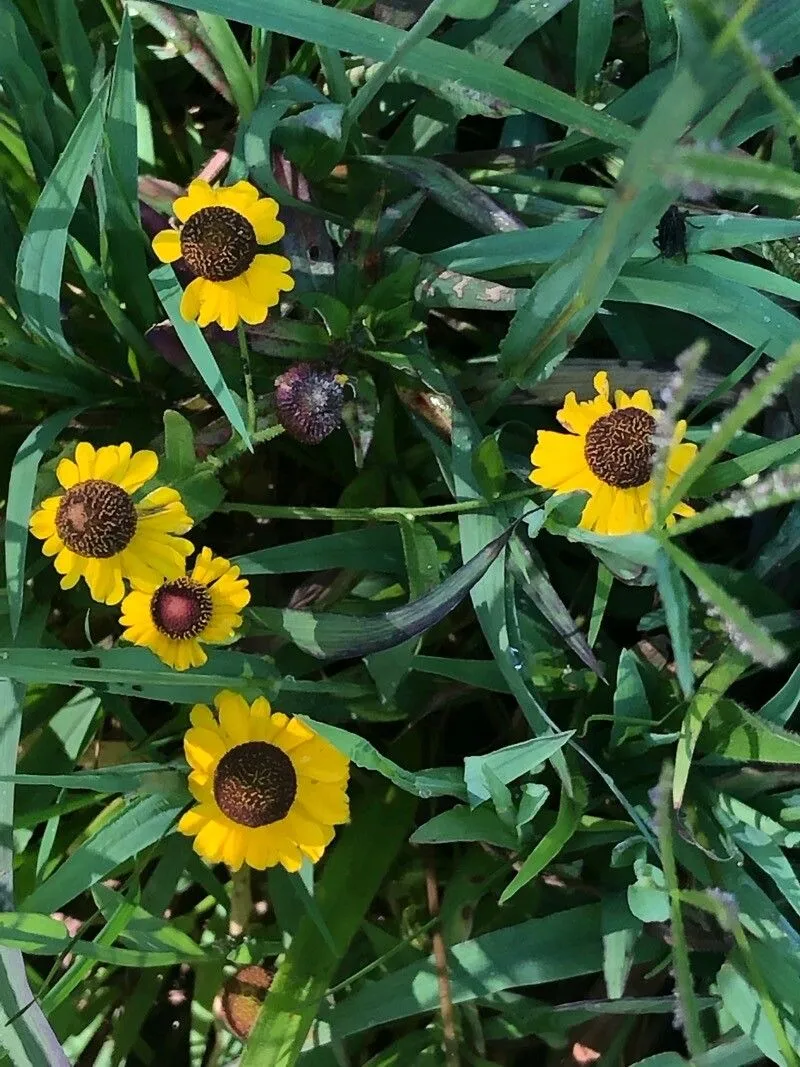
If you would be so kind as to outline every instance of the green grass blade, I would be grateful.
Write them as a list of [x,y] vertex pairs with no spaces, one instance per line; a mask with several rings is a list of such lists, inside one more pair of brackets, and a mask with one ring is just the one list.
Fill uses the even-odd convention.
[[209,390],[217,401],[230,423],[252,452],[252,445],[240,411],[213,354],[196,322],[188,322],[181,316],[180,305],[182,290],[170,265],[164,265],[152,271],[150,277],[157,294],[175,330],[178,337]]
[[679,501],[689,494],[693,484],[726,449],[738,432],[753,419],[800,369],[800,342],[790,346],[781,360],[773,365],[769,372],[759,379],[724,418],[714,434],[709,437],[689,466],[673,486],[661,505],[661,516],[670,514]]
[[[30,988],[22,955],[18,949],[2,947],[0,951],[0,1043],[15,1067],[69,1067],[69,1062]],[[3,728],[0,734],[0,772],[13,773],[17,760],[24,688],[0,677],[0,706],[2,710]],[[12,829],[14,825],[14,785],[6,782],[0,784],[0,882],[6,907],[13,907],[13,884],[12,875],[14,860]]]
[[611,40],[614,15],[614,0],[579,0],[578,11],[578,27],[575,62],[575,83],[576,93],[579,99],[586,100],[602,69]]
[[414,601],[381,614],[362,617],[265,607],[251,608],[248,613],[271,632],[282,633],[311,655],[326,660],[360,657],[393,647],[422,633],[437,623],[457,605],[486,573],[505,548],[513,528],[509,527],[436,588]]
[[234,34],[224,17],[199,11],[198,16],[205,33],[212,54],[223,71],[229,85],[233,99],[239,114],[239,122],[247,121],[253,110],[256,102],[254,94],[252,77],[249,65]]
[[149,326],[155,320],[156,304],[147,277],[147,242],[140,223],[138,192],[137,104],[134,47],[129,10],[126,6],[123,15],[113,70],[107,111],[102,170],[106,199],[106,231],[110,272],[115,291],[125,302],[129,315],[132,311],[139,327]]
[[22,612],[28,536],[28,525],[39,466],[43,456],[61,432],[84,407],[74,407],[58,413],[44,420],[31,431],[18,450],[13,461],[9,481],[5,530],[5,563],[11,634],[16,637]]
[[92,95],[91,85],[95,64],[95,60],[91,45],[81,20],[74,0],[55,0],[54,8],[56,37],[56,45],[65,80],[76,114],[82,114],[89,106]]
[[101,881],[109,872],[137,855],[144,849],[161,840],[171,831],[181,810],[189,801],[188,795],[177,799],[154,794],[137,800],[78,847],[53,874],[33,890],[24,902],[25,910],[49,913],[60,909],[66,903]]
[[[552,87],[513,70],[473,56],[466,52],[434,41],[422,41],[404,57],[402,67],[411,74],[428,75],[434,69],[437,73],[436,80],[466,83],[469,88],[564,125],[576,127],[614,144],[629,145],[633,135],[628,126],[586,106]],[[357,55],[367,55],[376,60],[388,60],[405,36],[402,31],[352,13],[306,0],[271,0],[268,7],[254,0],[203,0],[202,9],[226,18]],[[196,7],[192,0],[178,0],[176,6],[192,9]]]
[[63,333],[61,322],[61,286],[68,231],[89,174],[102,133],[109,86],[107,81],[94,97],[81,118],[63,153],[54,167],[34,210],[21,244],[17,264],[17,288],[19,305],[28,324],[34,332],[53,345],[69,360],[77,360]]
[[[321,939],[315,922],[308,915],[302,920],[270,989],[265,1006],[248,1041],[240,1067],[255,1067],[268,1063],[277,1067],[292,1067],[297,1061],[303,1044],[337,968],[398,851],[410,832],[416,801],[393,787],[387,792],[383,784],[374,780],[368,793],[355,802],[352,823],[343,831],[326,863],[316,894],[319,911],[336,947],[335,953]],[[370,841],[370,849],[364,850],[364,841]]]

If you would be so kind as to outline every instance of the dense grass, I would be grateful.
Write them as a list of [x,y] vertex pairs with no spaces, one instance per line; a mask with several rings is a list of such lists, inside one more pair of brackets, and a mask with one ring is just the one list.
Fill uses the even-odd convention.
[[[14,1066],[283,1067],[521,1067],[530,1063],[720,1067],[800,1062],[800,882],[796,869],[800,738],[790,730],[800,696],[798,561],[800,557],[800,166],[800,11],[795,0],[220,0],[118,5],[117,0],[0,0],[0,457],[5,485],[5,576],[0,616],[0,1045]],[[33,509],[57,490],[56,469],[81,440],[156,451],[159,484],[178,488],[195,524],[193,540],[238,563],[253,594],[237,641],[183,674],[120,638],[119,607],[92,601],[83,582],[66,591],[27,526]],[[351,816],[317,866],[237,872],[201,860],[175,825],[190,801],[182,746],[191,707],[227,688],[303,718],[351,760]],[[226,186],[245,179],[279,202],[294,285],[263,323],[227,333],[182,318],[185,264],[157,264],[150,243],[195,176]],[[529,481],[531,451],[572,389],[585,401],[603,370],[616,390],[648,389],[662,415],[652,475],[655,522],[621,537],[580,527],[586,493],[552,494]],[[299,362],[346,374],[341,427],[316,444],[285,428],[277,379]],[[249,963],[267,966],[273,984],[247,1042],[225,1025],[223,983]],[[665,468],[671,431],[684,418],[697,455],[679,478]],[[666,524],[681,500],[697,514]]]

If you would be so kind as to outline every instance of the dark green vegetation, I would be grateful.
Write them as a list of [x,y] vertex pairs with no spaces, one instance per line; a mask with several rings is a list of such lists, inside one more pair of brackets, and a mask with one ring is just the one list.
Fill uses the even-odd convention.
[[[799,738],[789,730],[799,700],[800,369],[800,175],[795,170],[800,122],[800,12],[796,0],[385,0],[327,5],[311,0],[205,0],[205,10],[109,0],[0,0],[0,368],[6,553],[0,641],[0,889],[0,1043],[17,1067],[138,1065],[372,1067],[602,1063],[711,1067],[798,1062],[800,1019]],[[239,561],[254,593],[242,641],[190,674],[175,674],[145,650],[118,646],[118,610],[91,603],[82,585],[67,593],[25,529],[32,504],[53,489],[55,463],[81,439],[156,448],[163,482],[180,487],[203,542]],[[279,870],[252,878],[255,910],[243,936],[230,927],[250,911],[224,867],[206,868],[172,828],[188,799],[180,746],[190,706],[226,688],[268,696],[279,709],[307,716],[353,760],[353,819],[306,883]],[[613,387],[650,389],[702,448],[676,492],[699,512],[675,530],[609,540],[577,529],[582,498],[553,499],[528,484],[530,448],[569,389],[589,398],[594,372],[608,369]],[[281,203],[297,287],[281,313],[248,331],[259,416],[252,442],[245,441],[245,393],[236,343],[180,322],[173,268],[157,266],[146,235],[199,171],[229,183],[247,176]],[[275,378],[296,361],[328,360],[352,379],[343,427],[314,447],[279,432],[272,398]],[[212,1004],[231,965],[279,958],[278,974],[247,1050],[216,1021]],[[685,211],[688,260],[652,243],[673,202]]]

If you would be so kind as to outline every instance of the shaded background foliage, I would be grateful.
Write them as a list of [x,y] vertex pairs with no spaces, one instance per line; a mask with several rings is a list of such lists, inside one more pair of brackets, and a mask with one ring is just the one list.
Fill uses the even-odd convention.
[[[203,12],[182,4],[0,0],[0,383],[3,387],[0,457],[7,479],[2,630],[0,1040],[12,1064],[293,1064],[397,1064],[648,1063],[662,1067],[796,1063],[798,1043],[797,737],[788,729],[800,698],[797,640],[798,481],[798,172],[800,13],[792,1],[652,0],[341,0],[205,0]],[[196,539],[237,560],[254,590],[243,640],[186,677],[169,671],[144,650],[117,646],[117,612],[63,591],[25,534],[31,506],[53,488],[56,462],[79,438],[157,448],[162,482],[178,486],[199,526]],[[284,711],[305,715],[353,760],[353,819],[317,873],[255,876],[251,921],[225,868],[206,869],[173,827],[187,800],[179,748],[190,705],[224,688],[267,695]],[[672,416],[687,415],[701,452],[680,489],[701,512],[678,531],[607,540],[577,528],[582,498],[547,500],[527,482],[531,445],[569,389],[585,397],[599,368],[623,389],[649,388]],[[171,202],[196,174],[229,182],[247,177],[280,201],[297,288],[278,314],[249,331],[260,417],[248,440],[236,338],[179,321],[181,269],[155,267],[148,239],[168,224]],[[351,379],[343,426],[313,449],[280,432],[273,396],[275,378],[300,359],[336,367]],[[246,1049],[220,1023],[214,1001],[233,965],[278,960],[276,977]],[[673,202],[687,212],[687,258],[660,256],[652,238]]]

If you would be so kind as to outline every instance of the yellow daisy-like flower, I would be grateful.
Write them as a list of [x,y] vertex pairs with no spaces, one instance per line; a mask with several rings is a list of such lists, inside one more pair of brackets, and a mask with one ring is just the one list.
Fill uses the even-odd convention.
[[29,520],[32,535],[44,541],[43,554],[55,557],[54,564],[64,590],[74,587],[83,576],[95,601],[110,604],[120,603],[125,593],[123,579],[145,581],[176,577],[185,572],[185,558],[193,549],[191,542],[178,536],[189,530],[193,524],[176,489],[165,487],[155,488],[137,503],[132,496],[156,475],[159,459],[150,449],[133,453],[129,442],[94,449],[87,441],[78,443],[73,459],[62,458],[55,473],[65,493],[45,499]]
[[162,262],[169,263],[182,259],[195,276],[183,293],[180,309],[183,318],[197,321],[202,328],[216,321],[223,330],[233,330],[240,320],[250,324],[262,323],[267,317],[268,310],[280,301],[280,292],[294,289],[294,281],[288,273],[292,263],[282,255],[258,253],[259,245],[272,244],[283,236],[286,227],[277,220],[278,204],[274,199],[260,197],[257,189],[250,182],[240,181],[231,186],[214,189],[205,180],[197,179],[190,184],[187,195],[174,200],[173,212],[182,225],[178,230],[168,229],[158,233],[152,241],[154,253]]
[[[599,372],[594,379],[596,398],[579,403],[574,392],[567,395],[556,417],[568,433],[538,430],[538,442],[530,457],[534,468],[529,477],[534,484],[562,493],[581,490],[591,494],[580,520],[580,527],[603,534],[622,535],[647,531],[653,526],[652,471],[655,452],[654,437],[657,427],[651,395],[644,388],[629,396],[620,389],[615,392],[615,407],[609,401],[609,384],[607,372]],[[686,430],[686,421],[677,422],[667,459],[665,493],[669,491],[692,460],[697,450],[697,445],[680,442]],[[687,516],[695,513],[686,503],[679,503],[666,520],[673,525],[676,515]]]
[[177,829],[194,838],[193,850],[210,862],[224,862],[234,871],[244,863],[259,871],[281,863],[290,873],[299,870],[304,856],[316,863],[334,836],[334,826],[349,819],[347,788],[349,760],[302,722],[278,712],[272,714],[269,702],[261,696],[249,705],[241,695],[223,690],[215,698],[218,720],[207,705],[196,705],[191,711],[191,724],[184,738],[185,756],[192,769],[187,783],[198,804],[182,815]]
[[126,628],[122,636],[136,645],[148,647],[164,662],[179,671],[201,666],[208,660],[202,647],[204,643],[217,644],[229,642],[243,622],[239,613],[250,601],[248,581],[240,577],[240,569],[222,557],[214,556],[209,548],[202,548],[191,573],[165,581],[133,582],[133,589],[123,600],[120,622]]

